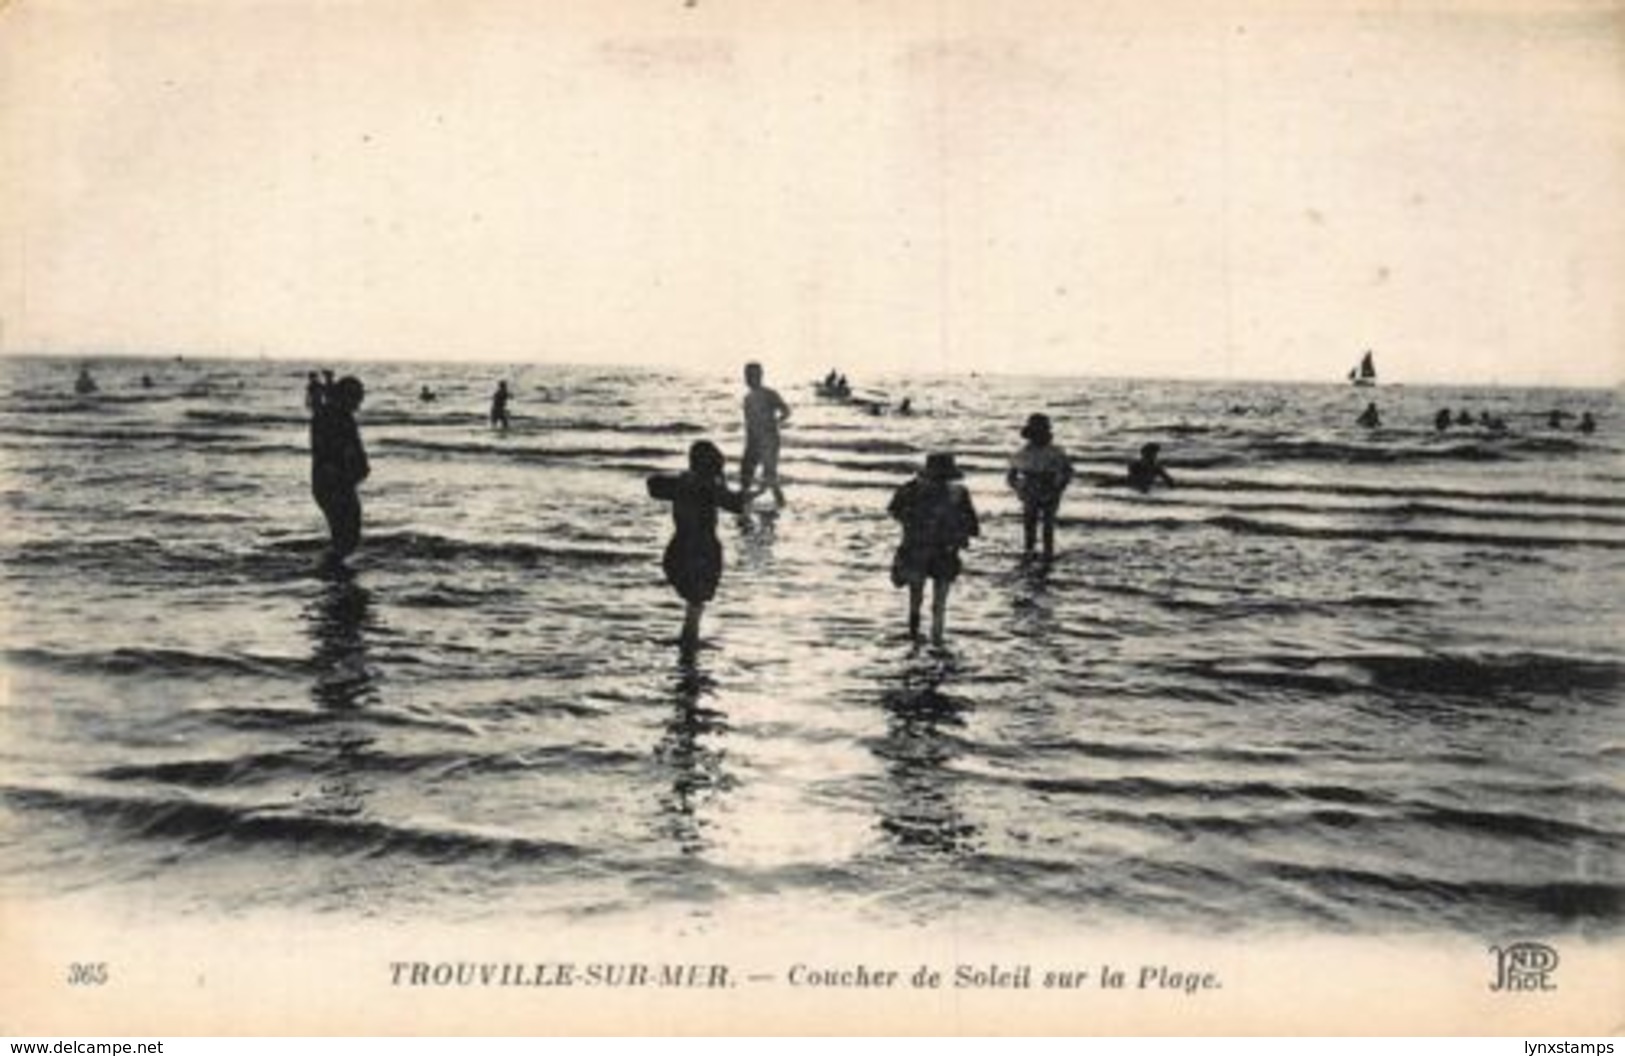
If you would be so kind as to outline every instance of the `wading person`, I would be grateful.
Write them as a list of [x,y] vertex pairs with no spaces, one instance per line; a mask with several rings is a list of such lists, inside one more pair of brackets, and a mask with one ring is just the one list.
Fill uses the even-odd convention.
[[776,506],[784,506],[785,498],[779,483],[778,470],[780,447],[780,426],[790,418],[791,411],[778,393],[763,384],[763,370],[759,363],[752,362],[746,365],[743,376],[748,390],[743,401],[745,432],[745,446],[741,461],[741,487],[746,493],[751,491],[756,472],[760,466],[762,487],[771,489]]
[[357,487],[370,475],[370,467],[354,416],[364,400],[364,387],[356,377],[347,376],[326,387],[323,398],[313,410],[310,429],[312,461],[312,493],[330,528],[330,546],[324,562],[327,567],[339,566],[358,547],[361,535],[362,510]]
[[678,474],[658,474],[647,478],[648,493],[653,498],[671,503],[675,531],[663,554],[662,566],[666,579],[687,605],[679,648],[689,656],[698,648],[700,625],[705,605],[714,598],[723,568],[723,551],[716,535],[717,509],[741,514],[749,496],[728,490],[724,474],[724,456],[714,444],[704,440],[695,442],[689,450],[688,471]]
[[511,395],[505,380],[500,382],[493,396],[490,411],[490,420],[492,427],[506,431],[510,423],[508,407]]
[[1160,443],[1148,442],[1142,446],[1139,459],[1130,463],[1127,472],[1127,484],[1143,493],[1148,493],[1154,485],[1174,486],[1174,480],[1159,461]]
[[1034,553],[1041,524],[1042,530],[1042,555],[1045,561],[1053,559],[1055,524],[1060,500],[1073,475],[1073,468],[1064,450],[1053,443],[1052,423],[1046,414],[1032,414],[1019,434],[1028,443],[1012,457],[1006,479],[1021,501],[1023,511],[1024,555],[1030,559]]
[[930,581],[933,587],[931,637],[935,645],[944,641],[947,603],[951,585],[962,569],[959,553],[980,532],[978,517],[967,489],[957,482],[962,478],[952,454],[930,453],[922,470],[894,493],[887,512],[902,525],[903,536],[892,561],[891,578],[894,586],[909,588],[908,626],[911,637],[919,636],[925,582]]

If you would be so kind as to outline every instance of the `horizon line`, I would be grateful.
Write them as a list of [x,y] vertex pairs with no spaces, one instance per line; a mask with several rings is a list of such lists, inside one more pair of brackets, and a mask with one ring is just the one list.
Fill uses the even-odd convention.
[[[279,352],[194,352],[188,353],[111,350],[92,352],[49,349],[0,349],[0,359],[44,359],[69,360],[92,366],[97,360],[123,360],[135,362],[267,362],[297,365],[340,363],[398,366],[467,364],[514,368],[534,366],[608,370],[635,369],[700,374],[708,371],[685,363],[656,363],[631,361],[591,362],[564,360],[510,360],[489,357],[439,358],[397,354],[363,354],[327,359],[316,356],[292,356]],[[986,376],[1016,379],[1075,379],[1082,380],[1292,384],[1355,388],[1341,371],[1335,379],[1280,376],[1188,374],[1162,375],[1067,371],[1047,372],[1001,370],[997,368],[912,370],[889,368],[872,375],[882,377],[895,376],[976,378]],[[1615,390],[1625,388],[1625,376],[1611,382],[1534,381],[1497,379],[1470,381],[1422,378],[1379,382],[1376,388],[1437,387]],[[752,360],[749,353],[741,355],[739,367]],[[756,360],[767,359],[757,353]]]

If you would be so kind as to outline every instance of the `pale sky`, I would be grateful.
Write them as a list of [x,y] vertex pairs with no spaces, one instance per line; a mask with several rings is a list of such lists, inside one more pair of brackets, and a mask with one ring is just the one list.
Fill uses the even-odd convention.
[[1625,371],[1625,7],[1620,2],[1355,4],[865,0],[623,0],[577,5],[487,2],[14,0],[0,12],[0,308],[7,350],[677,364],[731,371],[747,357],[765,360],[774,376],[918,370],[1337,380],[1369,346],[1393,382],[1618,384]]

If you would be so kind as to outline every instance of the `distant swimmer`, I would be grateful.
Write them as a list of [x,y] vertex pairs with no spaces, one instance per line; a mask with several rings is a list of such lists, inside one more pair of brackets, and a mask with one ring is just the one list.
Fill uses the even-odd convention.
[[744,375],[747,391],[742,403],[745,429],[745,446],[741,461],[741,482],[743,491],[751,491],[758,466],[761,470],[762,486],[771,490],[776,506],[784,506],[785,500],[778,473],[782,424],[791,417],[790,408],[776,391],[763,384],[763,367],[753,361],[745,366]]
[[432,402],[437,400],[437,394],[432,388],[427,385],[423,385],[420,389],[419,398],[420,402]]
[[331,541],[326,563],[330,566],[338,565],[358,547],[361,535],[362,511],[357,488],[371,473],[355,416],[365,396],[363,384],[354,376],[347,376],[324,388],[323,399],[313,411],[310,430],[312,458],[312,493],[328,524]]
[[75,382],[75,392],[80,395],[86,395],[94,393],[99,389],[87,366],[81,366],[80,370]]
[[1549,428],[1556,430],[1562,430],[1565,419],[1570,416],[1569,412],[1559,409],[1554,409],[1548,414],[1547,424]]
[[895,412],[900,416],[913,416],[913,411],[911,398],[905,397],[900,402]]
[[1470,412],[1466,409],[1462,409],[1457,412],[1455,420],[1455,424],[1459,426],[1469,426],[1473,424],[1473,418]]
[[490,411],[490,422],[493,427],[505,431],[509,428],[510,422],[508,407],[511,395],[505,380],[502,380],[493,395]]
[[741,513],[749,496],[729,490],[726,484],[724,455],[713,443],[701,440],[690,446],[687,471],[679,474],[657,474],[646,479],[650,497],[671,503],[675,531],[664,552],[662,566],[666,579],[687,605],[680,646],[685,655],[691,655],[698,646],[701,619],[705,605],[714,598],[723,568],[723,551],[716,535],[717,509]]
[[1493,433],[1504,433],[1507,429],[1505,421],[1498,416],[1493,416],[1487,410],[1480,413],[1479,425]]
[[1435,417],[1435,424],[1436,430],[1442,432],[1448,430],[1452,424],[1452,417],[1451,412],[1447,407],[1439,411]]
[[1582,414],[1578,425],[1578,429],[1581,433],[1589,435],[1594,433],[1596,429],[1596,422],[1591,412],[1587,411]]
[[892,562],[891,577],[894,586],[909,588],[908,628],[911,638],[919,636],[925,582],[929,579],[933,587],[931,636],[933,643],[941,645],[945,637],[946,608],[951,585],[962,569],[959,552],[980,534],[979,520],[968,490],[958,482],[962,477],[952,454],[930,453],[920,473],[895,491],[887,512],[902,525],[903,537]]
[[1052,422],[1046,414],[1031,414],[1019,435],[1028,443],[1012,456],[1005,480],[1021,500],[1023,512],[1024,554],[1030,558],[1034,554],[1040,522],[1042,526],[1042,556],[1046,561],[1053,558],[1055,523],[1061,496],[1073,478],[1073,467],[1064,450],[1053,443]]
[[1374,401],[1368,403],[1367,407],[1357,419],[1357,424],[1366,428],[1375,428],[1381,426],[1381,416]]
[[1143,493],[1149,493],[1152,488],[1159,483],[1169,487],[1175,486],[1175,482],[1164,467],[1158,460],[1160,452],[1160,443],[1148,442],[1142,446],[1139,459],[1130,463],[1127,472],[1127,485]]
[[141,377],[141,385],[143,389],[150,389],[154,387],[154,383],[153,380],[149,374],[143,373]]

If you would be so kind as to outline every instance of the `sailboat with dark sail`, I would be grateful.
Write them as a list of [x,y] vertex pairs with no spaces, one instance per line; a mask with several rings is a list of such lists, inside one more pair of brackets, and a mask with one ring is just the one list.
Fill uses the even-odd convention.
[[1350,382],[1359,387],[1367,387],[1376,385],[1377,377],[1372,351],[1367,350],[1358,366],[1350,370],[1348,376]]

